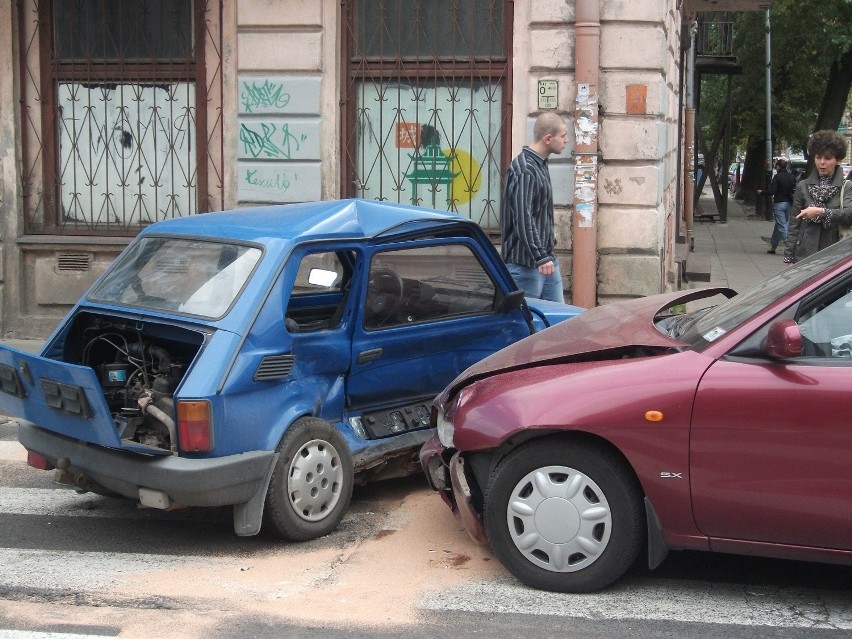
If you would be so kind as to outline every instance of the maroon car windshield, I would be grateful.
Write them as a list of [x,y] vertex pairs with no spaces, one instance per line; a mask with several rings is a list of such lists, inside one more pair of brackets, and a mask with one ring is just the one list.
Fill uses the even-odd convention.
[[689,344],[696,350],[701,350],[775,301],[788,295],[797,288],[820,273],[852,255],[852,236],[819,252],[791,267],[780,272],[754,287],[710,309],[695,312],[692,320],[680,325],[680,329],[674,337]]

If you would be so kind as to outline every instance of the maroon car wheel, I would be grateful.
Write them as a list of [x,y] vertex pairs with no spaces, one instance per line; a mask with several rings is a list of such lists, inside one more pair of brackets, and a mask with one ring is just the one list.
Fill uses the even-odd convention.
[[588,592],[608,586],[620,577],[636,559],[644,540],[642,496],[635,478],[622,459],[602,447],[548,439],[521,446],[504,458],[494,471],[485,498],[485,525],[491,547],[510,572],[527,585],[542,589],[565,592]]

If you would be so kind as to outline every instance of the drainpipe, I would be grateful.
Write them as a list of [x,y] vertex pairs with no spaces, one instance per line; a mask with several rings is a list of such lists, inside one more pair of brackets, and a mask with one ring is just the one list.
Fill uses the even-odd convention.
[[598,207],[597,184],[598,138],[598,82],[600,62],[600,0],[575,0],[575,74],[577,87],[573,120],[575,136],[574,163],[573,232],[573,259],[571,281],[572,303],[582,307],[591,308],[597,305],[597,239]]
[[695,182],[695,164],[697,156],[695,148],[695,78],[694,74],[695,56],[695,23],[691,22],[688,27],[690,34],[690,47],[686,57],[686,72],[685,87],[686,101],[684,117],[684,144],[688,157],[684,163],[686,167],[684,183],[684,212],[686,231],[686,246],[689,251],[694,250],[694,220]]

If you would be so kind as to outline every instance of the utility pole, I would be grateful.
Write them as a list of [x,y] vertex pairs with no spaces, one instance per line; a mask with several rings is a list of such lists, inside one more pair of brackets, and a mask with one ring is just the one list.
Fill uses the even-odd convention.
[[772,177],[773,157],[772,130],[771,122],[772,114],[771,56],[771,42],[770,9],[767,8],[765,14],[765,61],[766,105],[766,153],[764,193],[764,219],[771,220],[773,215],[773,211],[771,202],[772,196],[766,193]]

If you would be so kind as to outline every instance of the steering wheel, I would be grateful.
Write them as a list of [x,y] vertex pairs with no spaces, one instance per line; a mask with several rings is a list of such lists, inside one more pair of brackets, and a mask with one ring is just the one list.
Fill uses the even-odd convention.
[[368,284],[368,289],[366,305],[369,312],[370,321],[368,325],[372,327],[379,327],[389,320],[399,306],[402,300],[404,285],[402,278],[393,270],[385,268],[378,268],[370,273]]

